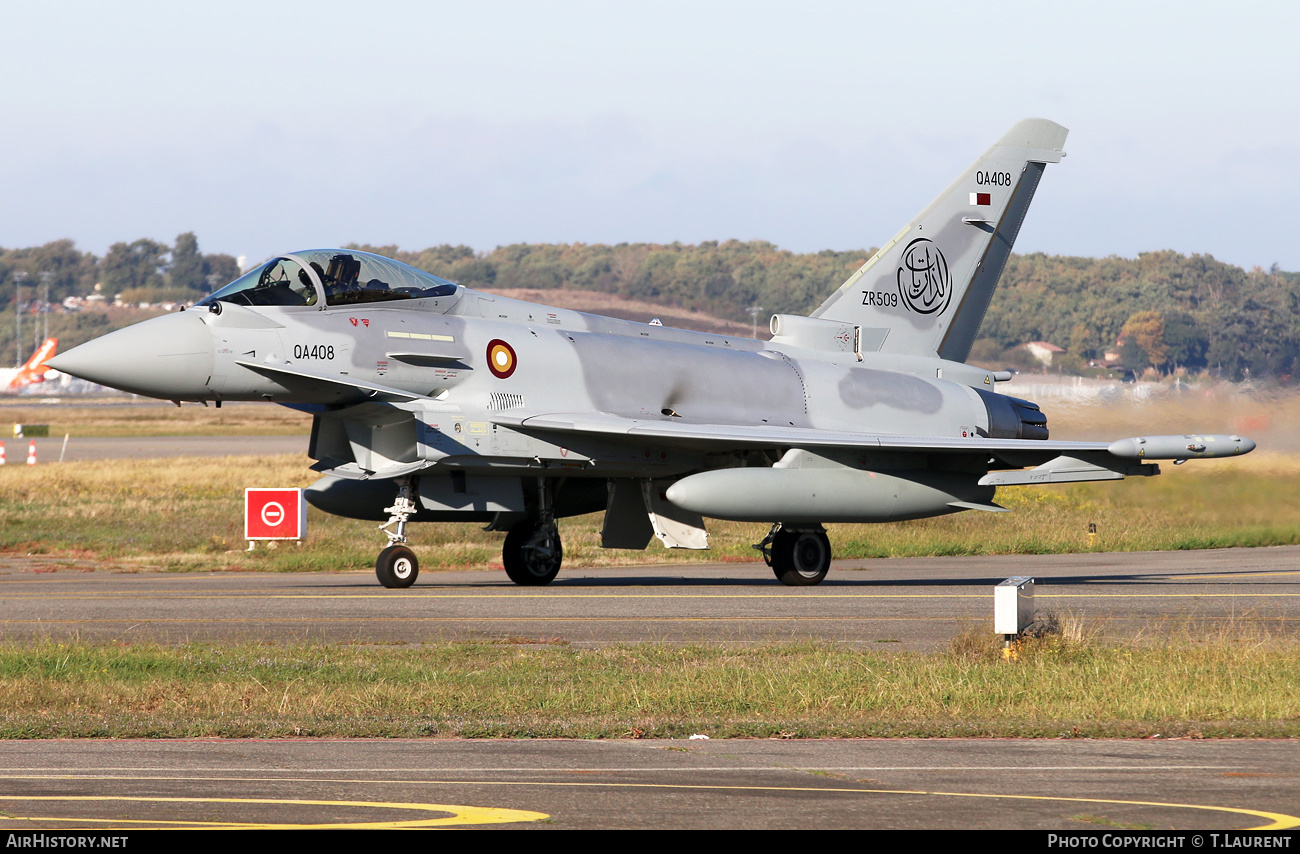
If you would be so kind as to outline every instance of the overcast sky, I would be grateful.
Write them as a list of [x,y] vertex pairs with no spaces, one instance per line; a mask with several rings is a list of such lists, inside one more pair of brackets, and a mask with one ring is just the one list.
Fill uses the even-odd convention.
[[0,247],[28,246],[66,237],[99,254],[113,242],[196,232],[203,250],[259,258],[279,252],[356,241],[419,247],[460,242],[484,251],[507,243],[764,239],[795,251],[866,248],[886,240],[1017,120],[1040,115],[1070,127],[1066,160],[1048,169],[1016,250],[1099,256],[1172,248],[1241,264],[1300,269],[1294,199],[1300,196],[1299,3],[1119,3],[617,2],[300,2],[112,2],[5,3],[0,9]]

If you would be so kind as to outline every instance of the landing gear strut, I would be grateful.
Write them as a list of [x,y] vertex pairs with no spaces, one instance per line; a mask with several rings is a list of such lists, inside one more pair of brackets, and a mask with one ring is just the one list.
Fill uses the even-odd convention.
[[554,519],[552,496],[545,479],[538,478],[538,516],[524,519],[516,523],[508,532],[503,548],[503,562],[507,575],[515,584],[523,586],[539,586],[548,584],[556,577],[562,564],[563,552],[559,531]]
[[814,586],[823,581],[830,567],[832,552],[828,537],[821,526],[801,527],[786,526],[776,522],[762,542],[754,546],[762,552],[765,561],[772,569],[777,580],[788,586]]
[[[404,544],[408,541],[404,531],[409,518],[417,512],[417,506],[413,499],[413,489],[410,477],[398,478],[399,493],[393,506],[384,509],[390,516],[389,520],[378,528],[388,536],[389,544],[379,555],[375,564],[377,580],[386,588],[408,588],[414,583],[418,575],[418,561],[414,552]],[[395,525],[395,530],[388,529]]]

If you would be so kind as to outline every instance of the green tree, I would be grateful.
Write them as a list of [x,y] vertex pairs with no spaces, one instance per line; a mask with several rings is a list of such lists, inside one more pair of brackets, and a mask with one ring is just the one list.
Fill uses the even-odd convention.
[[129,243],[114,243],[100,265],[100,279],[111,294],[133,289],[157,289],[165,285],[161,269],[169,249],[166,245],[147,239],[142,239]]
[[200,253],[197,238],[193,232],[187,232],[177,236],[175,245],[172,251],[172,260],[168,272],[169,285],[173,288],[180,288],[200,292],[207,291],[207,265],[205,257]]
[[206,291],[218,289],[238,278],[241,273],[236,258],[228,254],[210,254],[204,256],[204,267],[205,273],[204,284],[201,290]]
[[89,292],[98,278],[98,260],[93,254],[78,252],[72,240],[58,240],[37,247],[6,250],[0,248],[0,304],[12,303],[15,293],[15,274],[21,271],[29,273],[24,288],[24,300],[41,293],[29,289],[33,286],[41,284],[40,273],[50,273],[49,292],[52,301],[60,301],[66,296]]
[[1136,373],[1140,373],[1152,365],[1151,359],[1134,337],[1124,338],[1119,350],[1119,359],[1121,366]]
[[[1139,348],[1149,365],[1159,367],[1168,363],[1169,349],[1165,343],[1165,319],[1158,311],[1143,311],[1132,314],[1122,328],[1120,334],[1125,346],[1134,345]],[[1125,358],[1125,350],[1121,348],[1121,359]],[[1136,366],[1124,362],[1127,368]]]
[[1209,341],[1192,314],[1181,311],[1171,311],[1164,315],[1165,326],[1164,339],[1168,354],[1169,367],[1183,367],[1198,371],[1206,366],[1206,353]]

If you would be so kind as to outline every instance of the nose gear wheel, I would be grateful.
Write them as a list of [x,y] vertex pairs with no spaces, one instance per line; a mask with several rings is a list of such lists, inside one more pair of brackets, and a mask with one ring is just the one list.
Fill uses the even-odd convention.
[[413,551],[404,545],[392,545],[382,550],[376,561],[376,575],[381,584],[386,588],[406,588],[411,586],[418,576],[418,561]]

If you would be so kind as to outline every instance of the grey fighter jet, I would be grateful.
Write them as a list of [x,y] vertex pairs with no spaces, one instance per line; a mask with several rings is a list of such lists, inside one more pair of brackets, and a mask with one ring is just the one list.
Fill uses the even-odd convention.
[[993,499],[997,486],[1106,480],[1158,474],[1154,460],[1224,457],[1250,452],[1252,440],[1224,435],[1147,436],[1110,442],[1053,442],[1039,406],[995,389],[1011,375],[964,363],[1046,165],[1061,161],[1066,128],[1034,118],[1018,123],[808,317],[775,315],[768,342],[605,318],[480,293],[383,257],[352,250],[318,249],[275,257],[191,308],[108,334],[50,360],[50,367],[125,391],[177,401],[266,400],[311,413],[310,455],[322,477],[307,492],[311,504],[332,514],[380,521],[389,541],[375,565],[385,587],[409,587],[419,566],[406,538],[407,521],[478,521],[505,533],[503,560],[509,578],[521,585],[549,584],[560,569],[563,553],[556,518],[604,510],[603,546],[642,550],[656,536],[668,547],[707,549],[704,517],[773,524],[759,549],[784,585],[817,585],[830,568],[832,550],[822,524],[917,519],[968,510],[1002,512]]

